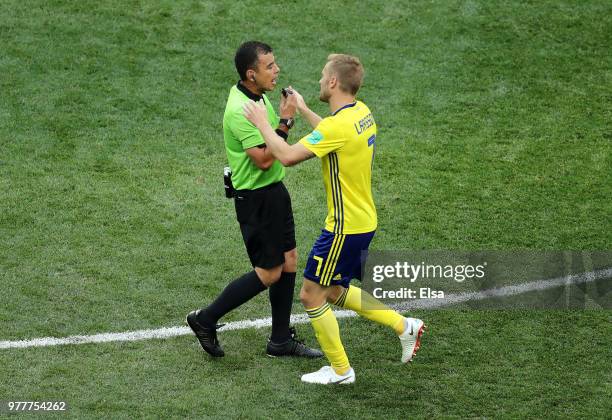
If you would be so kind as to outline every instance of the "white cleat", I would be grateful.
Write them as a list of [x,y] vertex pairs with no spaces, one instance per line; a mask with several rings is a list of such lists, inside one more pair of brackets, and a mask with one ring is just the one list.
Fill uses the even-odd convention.
[[302,382],[317,384],[350,384],[355,382],[356,375],[352,368],[344,375],[338,375],[331,366],[324,366],[320,370],[308,374],[304,374],[301,378]]
[[411,361],[420,347],[420,340],[426,326],[424,324],[422,320],[414,318],[405,318],[405,330],[399,337],[402,348],[402,353],[401,360],[403,364]]

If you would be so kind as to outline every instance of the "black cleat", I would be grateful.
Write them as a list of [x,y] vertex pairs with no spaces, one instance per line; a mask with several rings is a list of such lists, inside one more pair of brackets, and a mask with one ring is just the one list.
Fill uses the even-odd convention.
[[323,353],[317,349],[310,348],[303,344],[303,341],[298,340],[296,336],[296,331],[294,327],[290,327],[290,337],[286,342],[278,344],[269,340],[267,345],[266,352],[269,357],[290,356],[296,357],[315,358],[322,357]]
[[212,327],[205,326],[199,323],[196,317],[200,310],[189,312],[186,318],[187,323],[194,333],[203,349],[209,354],[214,357],[224,357],[224,352],[219,343],[217,336],[216,331],[221,325],[216,325]]

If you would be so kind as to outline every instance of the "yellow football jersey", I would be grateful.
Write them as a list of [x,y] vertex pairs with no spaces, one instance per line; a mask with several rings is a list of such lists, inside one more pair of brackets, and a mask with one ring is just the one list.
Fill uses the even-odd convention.
[[341,108],[332,115],[323,119],[311,133],[299,141],[322,160],[322,172],[327,198],[328,212],[325,229],[336,234],[354,234],[374,231],[377,226],[377,216],[371,190],[371,178],[377,128],[369,108],[363,102],[357,101]]

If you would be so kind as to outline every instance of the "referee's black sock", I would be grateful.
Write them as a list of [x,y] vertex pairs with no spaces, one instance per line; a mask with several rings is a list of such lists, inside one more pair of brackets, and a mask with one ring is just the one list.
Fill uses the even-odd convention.
[[207,325],[215,325],[220,318],[232,310],[245,303],[267,288],[261,281],[255,271],[251,271],[227,285],[220,295],[207,307],[202,309],[198,314],[197,319],[200,324]]
[[280,278],[277,282],[270,286],[269,291],[269,297],[271,305],[272,319],[272,324],[271,341],[278,344],[285,342],[290,338],[289,327],[291,310],[293,301],[296,273],[283,272]]

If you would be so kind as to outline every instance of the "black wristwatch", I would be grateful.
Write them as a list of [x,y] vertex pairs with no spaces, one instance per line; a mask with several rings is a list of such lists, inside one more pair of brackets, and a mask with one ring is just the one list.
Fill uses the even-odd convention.
[[284,124],[288,129],[290,129],[294,126],[295,122],[296,121],[292,118],[287,118],[289,119],[281,118],[279,122],[280,124]]

